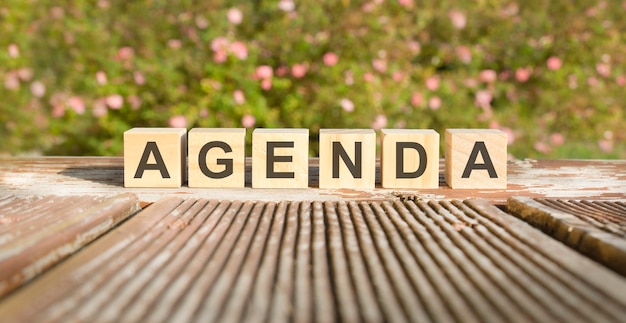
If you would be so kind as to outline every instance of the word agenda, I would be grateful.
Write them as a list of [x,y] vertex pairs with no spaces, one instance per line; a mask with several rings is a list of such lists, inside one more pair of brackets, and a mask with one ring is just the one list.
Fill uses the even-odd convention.
[[[188,132],[183,128],[134,128],[124,132],[124,187],[181,187],[186,179],[189,187],[204,188],[245,187],[245,146],[246,128],[194,128]],[[445,181],[452,188],[505,189],[507,184],[507,133],[493,129],[447,129],[445,133]],[[381,129],[380,175],[382,188],[411,189],[427,188],[439,188],[439,134],[431,129]],[[321,129],[319,133],[319,188],[374,189],[376,182],[376,132],[371,129]],[[309,188],[309,130],[300,128],[280,129],[268,129],[258,128],[252,132],[252,188]]]

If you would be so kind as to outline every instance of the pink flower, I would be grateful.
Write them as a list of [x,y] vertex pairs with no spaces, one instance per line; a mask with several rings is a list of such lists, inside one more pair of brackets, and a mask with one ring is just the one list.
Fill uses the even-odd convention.
[[133,77],[134,81],[137,85],[141,85],[145,84],[145,76],[140,71],[136,71],[133,73]]
[[299,63],[292,65],[291,72],[292,76],[299,79],[305,76],[308,70],[308,66],[304,64]]
[[92,112],[93,116],[98,117],[102,117],[106,115],[108,111],[107,110],[106,104],[105,100],[101,99],[99,99],[94,102],[94,104],[92,108]]
[[44,84],[42,82],[38,81],[34,81],[30,86],[30,91],[32,95],[38,98],[40,98],[44,96],[46,92],[46,88]]
[[168,47],[174,49],[178,49],[182,47],[182,41],[179,39],[169,39],[167,43]]
[[239,59],[241,60],[245,60],[247,58],[248,54],[248,49],[245,43],[244,43],[240,41],[236,41],[231,44],[230,47],[231,52]]
[[376,6],[377,5],[373,2],[366,2],[366,3],[362,5],[361,10],[366,13],[368,13],[374,10]]
[[344,111],[349,112],[355,111],[354,110],[354,103],[350,100],[346,98],[344,98],[340,100],[340,105]]
[[17,71],[17,76],[18,76],[20,80],[27,82],[28,81],[32,78],[33,74],[33,70],[30,68],[22,68]]
[[245,103],[245,96],[242,90],[235,90],[233,93],[233,98],[236,104],[240,105],[244,103]]
[[462,62],[465,64],[469,64],[471,62],[472,58],[472,53],[470,48],[466,46],[457,46],[455,50],[457,58]]
[[559,133],[554,133],[550,135],[550,143],[555,146],[559,146],[563,144],[565,141],[565,139],[563,135]]
[[19,47],[15,44],[13,43],[8,45],[8,53],[9,57],[14,58],[16,58],[20,56],[20,54]]
[[227,38],[223,37],[215,37],[211,42],[211,49],[215,52],[225,50],[229,47],[229,41]]
[[375,77],[372,73],[368,72],[363,75],[363,80],[368,83],[373,82],[375,78]]
[[426,88],[430,90],[431,91],[435,91],[439,88],[440,84],[440,80],[438,76],[432,76],[428,78],[427,78],[425,82]]
[[195,20],[195,22],[196,26],[200,29],[206,29],[209,25],[209,24],[208,20],[204,17],[200,16],[197,16]]
[[218,51],[214,52],[213,57],[213,61],[218,64],[224,63],[227,59],[227,52],[223,50]]
[[404,79],[404,73],[403,73],[400,71],[396,71],[392,74],[392,78],[394,81],[399,83],[400,82]]
[[458,29],[464,29],[466,25],[467,21],[467,19],[464,13],[458,10],[452,10],[448,12],[448,16],[453,26]]
[[497,74],[494,70],[488,69],[486,70],[482,70],[479,75],[479,78],[482,82],[487,83],[491,83],[495,82],[497,78]]
[[133,110],[137,110],[141,105],[142,101],[140,97],[136,95],[131,95],[129,96],[128,96],[127,100]]
[[492,100],[492,94],[487,90],[479,90],[475,95],[475,104],[479,107],[483,108],[487,108],[490,107],[490,104]]
[[237,8],[230,8],[227,13],[227,18],[229,22],[235,25],[239,25],[243,20],[243,13]]
[[431,110],[437,110],[441,107],[442,103],[442,102],[441,98],[437,96],[434,96],[429,99],[428,105]]
[[272,79],[270,78],[266,79],[263,79],[261,82],[261,87],[262,89],[267,91],[271,89],[272,87]]
[[17,72],[10,72],[5,75],[5,80],[4,84],[6,89],[11,90],[15,90],[19,89],[20,85],[20,80]]
[[375,130],[378,130],[386,127],[387,125],[387,120],[386,116],[382,114],[378,114],[375,118],[374,122],[371,124],[371,128]]
[[406,8],[412,8],[414,4],[413,0],[398,0],[398,3],[402,6]]
[[507,134],[507,143],[508,145],[512,145],[513,144],[515,140],[515,135],[511,128],[505,127],[504,127],[500,129]]
[[622,75],[620,75],[616,77],[616,81],[617,85],[622,86],[626,85],[626,76]]
[[534,149],[542,153],[549,153],[551,150],[549,146],[543,142],[539,142],[539,141],[534,144]]
[[67,105],[76,113],[80,115],[82,115],[85,111],[85,104],[83,99],[77,96],[71,96],[67,101]]
[[168,121],[169,126],[173,128],[186,128],[187,124],[187,120],[185,116],[181,115],[177,115],[170,117]]
[[609,64],[603,63],[600,63],[596,64],[596,70],[598,74],[604,77],[609,77],[611,73],[611,68]]
[[323,63],[327,66],[333,66],[337,64],[339,59],[337,55],[336,54],[332,52],[329,52],[323,55]]
[[552,56],[546,61],[547,68],[554,71],[560,69],[562,65],[562,61],[558,57]]
[[612,152],[614,149],[614,142],[611,140],[604,139],[600,139],[599,141],[598,139],[598,146],[600,150],[606,153]]
[[499,129],[506,133],[507,137],[507,144],[509,145],[513,144],[513,143],[515,139],[515,135],[511,128],[505,127],[501,127],[497,121],[492,120],[488,126],[492,129]]
[[530,77],[532,73],[532,70],[529,68],[518,68],[515,72],[515,77],[518,82],[523,83],[529,80]]
[[256,120],[254,116],[249,114],[244,114],[241,120],[241,122],[243,127],[245,128],[249,128],[253,127],[256,123]]
[[387,71],[387,62],[383,59],[375,59],[372,61],[372,65],[375,70],[381,73],[383,73]]
[[479,84],[477,79],[475,78],[470,78],[472,77],[465,79],[463,82],[464,85],[469,88],[476,88]]
[[110,107],[109,108],[117,110],[121,108],[123,106],[124,100],[122,96],[118,94],[114,94],[105,98],[106,105]]
[[52,117],[56,118],[60,118],[64,116],[65,114],[65,109],[64,105],[60,104],[54,104],[52,110],[52,114],[51,112]]
[[415,54],[419,54],[421,51],[421,44],[417,41],[410,41],[407,43],[407,47],[411,53]]
[[423,102],[423,97],[422,93],[418,92],[414,92],[411,96],[411,97],[410,101],[412,106],[416,108],[422,106]]
[[107,76],[105,72],[103,71],[98,71],[96,74],[96,81],[99,85],[103,85],[107,84]]
[[351,70],[347,70],[344,74],[344,83],[349,86],[354,84],[354,75],[352,71]]
[[286,12],[290,12],[294,10],[295,8],[295,3],[292,1],[294,0],[280,0],[278,3],[278,8],[283,11]]
[[121,47],[118,51],[116,55],[116,58],[119,60],[128,60],[132,59],[134,55],[134,51],[132,47],[126,46],[125,47]]
[[267,65],[261,65],[256,68],[254,76],[258,79],[267,79],[272,77],[273,75],[273,71],[271,66]]

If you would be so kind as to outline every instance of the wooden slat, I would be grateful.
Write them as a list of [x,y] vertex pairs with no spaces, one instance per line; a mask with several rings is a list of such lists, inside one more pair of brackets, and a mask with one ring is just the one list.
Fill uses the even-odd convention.
[[319,160],[315,158],[309,159],[309,188],[297,189],[251,189],[251,163],[248,157],[246,168],[246,187],[238,189],[228,188],[190,188],[186,186],[179,188],[123,188],[123,157],[41,157],[39,158],[18,158],[0,159],[0,192],[25,197],[36,195],[47,195],[53,192],[58,195],[104,195],[119,194],[120,190],[136,194],[142,203],[147,204],[168,196],[186,197],[191,196],[212,199],[270,201],[286,200],[293,201],[320,201],[375,200],[380,201],[399,198],[440,199],[457,199],[482,198],[496,204],[504,205],[510,196],[522,196],[544,198],[593,199],[616,199],[626,197],[626,160],[517,160],[508,162],[508,184],[506,189],[450,189],[444,182],[444,163],[441,159],[439,169],[440,179],[439,188],[414,190],[408,189],[385,189],[380,186],[379,166],[377,166],[376,183],[375,190],[331,189],[319,189]]
[[591,258],[603,264],[626,277],[626,201],[606,201],[572,200],[515,197],[509,199],[507,203],[507,209],[513,214],[537,227],[541,230]]
[[0,199],[0,297],[33,278],[84,246],[139,210],[138,198],[131,194],[123,194],[107,198],[90,196],[72,197],[48,196],[44,197],[20,198],[12,196],[6,196]]
[[466,322],[497,321],[620,321],[626,316],[626,280],[550,238],[527,224],[482,200],[436,200],[320,202],[251,202],[166,198],[151,205],[108,234],[0,303],[0,316],[5,321],[147,321],[152,322],[181,321],[277,321],[461,321]]

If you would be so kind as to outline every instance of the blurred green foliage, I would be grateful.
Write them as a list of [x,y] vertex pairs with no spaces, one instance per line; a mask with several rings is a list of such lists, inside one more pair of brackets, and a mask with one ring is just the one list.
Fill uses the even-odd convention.
[[123,149],[122,132],[133,127],[301,127],[311,129],[312,156],[317,153],[316,139],[319,128],[432,128],[442,133],[447,128],[501,128],[509,134],[509,151],[515,158],[626,158],[625,104],[626,66],[626,1],[504,1],[419,1],[415,0],[329,1],[218,1],[8,0],[0,4],[0,78],[5,82],[0,88],[0,154],[119,155]]

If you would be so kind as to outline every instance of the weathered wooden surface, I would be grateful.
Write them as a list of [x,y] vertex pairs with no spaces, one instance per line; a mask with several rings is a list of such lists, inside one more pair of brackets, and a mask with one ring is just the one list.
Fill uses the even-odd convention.
[[585,200],[535,199],[520,197],[508,199],[507,206],[508,211],[589,257],[626,276],[626,200],[618,201],[593,201]]
[[619,322],[626,318],[626,280],[550,238],[523,222],[482,200],[351,202],[234,202],[200,199],[165,198],[150,206],[111,232],[0,303],[0,316],[3,321],[172,322],[341,321],[477,322],[482,321],[537,322]]
[[380,175],[376,175],[377,189],[371,190],[317,189],[319,170],[316,158],[310,160],[310,189],[251,189],[250,184],[250,165],[248,160],[245,189],[195,188],[184,187],[172,189],[165,188],[139,189],[123,188],[123,159],[119,157],[48,157],[44,158],[24,158],[0,159],[0,193],[22,196],[34,196],[47,195],[53,192],[58,195],[117,194],[122,191],[137,194],[140,200],[145,203],[153,202],[165,196],[190,196],[207,198],[270,201],[288,200],[293,201],[364,200],[387,200],[402,197],[411,197],[424,199],[467,198],[482,198],[497,204],[505,204],[508,197],[515,196],[586,199],[616,199],[626,197],[626,160],[517,160],[508,163],[508,185],[506,190],[484,190],[450,189],[443,181],[443,160],[440,164],[440,187],[436,189],[404,190],[380,189]]
[[123,194],[109,198],[89,196],[77,197],[60,197],[51,195],[43,197],[20,198],[13,196],[0,195],[0,298],[14,289],[25,283],[95,239],[126,218],[139,210],[139,204],[135,195]]

